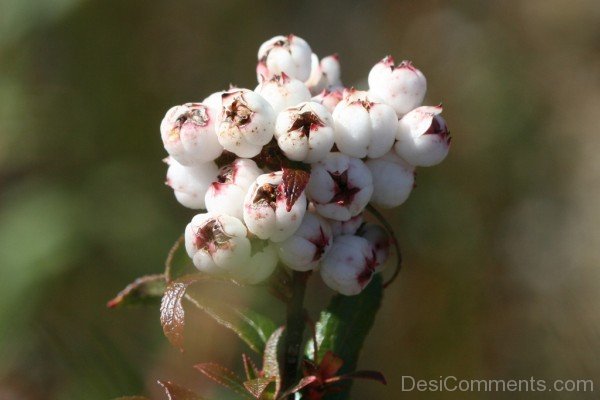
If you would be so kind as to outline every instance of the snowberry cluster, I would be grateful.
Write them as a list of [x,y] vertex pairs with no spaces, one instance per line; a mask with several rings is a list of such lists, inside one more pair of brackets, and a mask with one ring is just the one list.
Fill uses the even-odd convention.
[[444,159],[449,150],[450,136],[439,106],[421,106],[426,92],[426,78],[409,60],[397,64],[388,56],[374,66],[368,76],[369,91],[343,87],[340,77],[340,64],[337,54],[319,60],[305,40],[293,35],[274,37],[261,45],[258,52],[257,78],[259,83],[255,90],[237,88],[215,93],[198,103],[188,103],[170,108],[160,126],[164,148],[169,152],[167,182],[181,204],[189,208],[207,210],[194,217],[185,230],[186,249],[197,269],[208,274],[221,275],[251,284],[259,283],[269,277],[279,262],[296,271],[319,270],[324,282],[333,289],[345,295],[358,294],[382,267],[389,255],[390,239],[385,230],[374,224],[363,222],[362,213],[368,204],[389,208],[400,206],[408,197],[414,185],[414,167],[435,165]]

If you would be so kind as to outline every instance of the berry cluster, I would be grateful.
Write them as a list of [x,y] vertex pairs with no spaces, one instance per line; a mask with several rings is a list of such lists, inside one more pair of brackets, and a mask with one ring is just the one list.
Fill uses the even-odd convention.
[[188,103],[169,109],[161,124],[161,135],[168,157],[167,184],[174,190],[177,200],[187,208],[207,210],[194,217],[185,230],[186,249],[197,269],[208,274],[221,275],[253,285],[268,278],[279,262],[296,271],[318,270],[327,286],[345,295],[358,294],[381,268],[389,255],[390,239],[386,230],[374,224],[363,222],[362,213],[368,204],[389,208],[399,206],[407,199],[414,185],[414,167],[435,165],[444,159],[449,150],[450,136],[439,106],[421,106],[426,90],[426,78],[408,60],[396,65],[391,57],[386,57],[372,68],[368,77],[369,91],[343,87],[340,78],[340,64],[336,55],[318,59],[306,41],[294,35],[274,37],[262,44],[258,52],[257,76],[259,83],[255,90],[236,88],[212,94],[200,103]]

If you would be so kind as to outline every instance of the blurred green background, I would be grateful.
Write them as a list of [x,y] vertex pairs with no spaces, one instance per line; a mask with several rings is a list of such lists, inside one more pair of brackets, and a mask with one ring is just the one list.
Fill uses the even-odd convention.
[[[363,352],[360,368],[381,369],[389,380],[387,388],[368,382],[355,385],[354,399],[516,398],[514,394],[482,393],[401,393],[402,374],[430,380],[447,374],[461,378],[540,379],[596,378],[596,394],[521,394],[519,398],[596,398],[600,386],[600,152],[600,4],[597,0],[459,1],[284,1],[0,0],[0,399],[107,399],[126,394],[145,394],[161,399],[155,379],[172,379],[210,396],[215,388],[191,367],[196,362],[215,360],[239,369],[238,353],[248,350],[234,337],[203,316],[194,316],[189,331],[190,348],[183,356],[169,346],[161,334],[157,307],[107,310],[104,303],[134,277],[161,271],[166,252],[194,213],[179,206],[164,183],[165,169],[158,125],[169,106],[199,99],[232,83],[254,88],[257,46],[275,34],[292,32],[306,39],[320,57],[337,51],[341,55],[344,83],[364,87],[369,68],[386,54],[412,60],[429,78],[428,104],[444,103],[444,114],[453,134],[453,148],[447,160],[438,167],[418,170],[418,187],[403,207],[389,213],[403,245],[405,268],[398,281],[387,290],[384,306]],[[233,297],[278,316],[282,311],[254,290]],[[314,315],[332,294],[313,278],[311,309]]]

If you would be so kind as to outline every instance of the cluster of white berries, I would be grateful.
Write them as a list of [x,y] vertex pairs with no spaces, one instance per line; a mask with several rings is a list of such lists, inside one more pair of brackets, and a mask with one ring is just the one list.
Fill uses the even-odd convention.
[[[426,90],[426,78],[408,60],[396,65],[391,57],[386,57],[372,68],[368,77],[369,91],[344,88],[340,79],[340,66],[337,54],[319,60],[304,39],[290,35],[274,37],[262,44],[258,52],[257,76],[259,83],[255,90],[235,88],[212,94],[200,103],[188,103],[169,109],[161,124],[161,135],[168,157],[167,183],[173,190],[178,201],[187,208],[207,210],[194,217],[185,230],[186,249],[195,266],[204,273],[227,276],[253,285],[267,279],[279,263],[297,271],[319,270],[324,282],[333,289],[345,295],[357,295],[381,268],[389,256],[390,238],[383,228],[363,221],[362,213],[369,203],[386,208],[397,207],[407,199],[414,185],[414,167],[436,165],[448,154],[450,137],[439,106],[421,106]],[[292,170],[307,178],[293,180]]]

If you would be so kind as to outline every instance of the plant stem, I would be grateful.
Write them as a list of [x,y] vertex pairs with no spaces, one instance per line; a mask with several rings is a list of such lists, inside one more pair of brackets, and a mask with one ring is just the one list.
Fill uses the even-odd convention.
[[[298,367],[301,355],[301,347],[305,325],[304,310],[303,305],[307,280],[311,272],[303,272],[293,271],[292,282],[292,296],[290,300],[287,304],[286,317],[286,330],[284,343],[285,349],[285,355],[282,382],[282,389],[284,390],[296,383],[298,379]],[[293,393],[288,399],[294,400]]]

